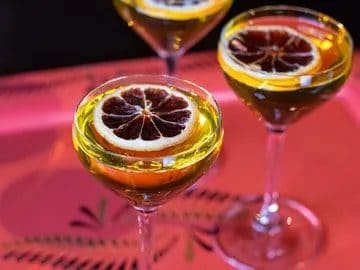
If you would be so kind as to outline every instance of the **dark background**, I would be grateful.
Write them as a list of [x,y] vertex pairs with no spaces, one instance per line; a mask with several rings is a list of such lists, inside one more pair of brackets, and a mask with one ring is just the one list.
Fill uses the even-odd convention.
[[[62,0],[58,1],[40,0],[25,1],[21,0],[0,0],[0,74],[8,74],[22,71],[97,62],[154,55],[156,54],[130,29],[126,25],[116,13],[110,0]],[[342,0],[282,1],[234,0],[234,4],[224,20],[219,25],[190,51],[196,51],[216,48],[220,30],[224,22],[242,11],[262,5],[271,4],[285,4],[298,5],[318,10],[336,18],[345,24],[353,36],[356,45],[360,45],[360,35],[356,29],[360,29],[360,15],[353,3]]]

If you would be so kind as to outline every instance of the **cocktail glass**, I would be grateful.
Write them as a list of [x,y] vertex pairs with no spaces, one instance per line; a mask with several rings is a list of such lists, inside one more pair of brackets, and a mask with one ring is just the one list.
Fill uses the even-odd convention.
[[198,1],[188,0],[179,0],[175,1],[169,0],[113,0],[113,3],[119,15],[127,22],[128,26],[133,28],[157,53],[166,62],[167,74],[174,74],[176,68],[177,60],[191,47],[205,36],[209,31],[213,29],[224,16],[232,4],[232,0],[202,0]]
[[239,269],[288,269],[304,262],[318,254],[323,244],[323,229],[320,220],[310,209],[295,200],[279,196],[278,189],[280,158],[287,128],[305,115],[335,95],[346,80],[351,68],[353,48],[352,40],[348,32],[341,23],[322,13],[301,7],[289,6],[266,6],[247,11],[230,20],[223,29],[218,49],[218,59],[229,85],[246,105],[252,109],[265,124],[268,134],[266,154],[267,163],[264,194],[260,197],[239,203],[224,213],[219,222],[219,233],[217,237],[218,249],[231,265]]
[[[120,196],[126,198],[138,213],[139,230],[141,237],[142,264],[140,269],[150,270],[153,259],[151,247],[151,217],[161,205],[177,195],[197,181],[208,169],[217,157],[222,143],[223,133],[220,110],[212,95],[203,88],[190,82],[167,76],[135,75],[113,79],[101,85],[87,94],[81,101],[76,110],[73,126],[73,143],[79,157],[86,169],[105,185]],[[176,142],[177,136],[182,136],[181,140]],[[165,147],[159,148],[159,144],[165,143]],[[138,126],[139,121],[142,126]]]

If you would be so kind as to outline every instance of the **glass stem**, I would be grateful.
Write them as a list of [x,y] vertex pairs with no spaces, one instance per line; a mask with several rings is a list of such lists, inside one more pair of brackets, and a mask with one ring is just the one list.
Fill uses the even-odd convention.
[[164,57],[164,59],[166,64],[167,74],[168,75],[174,75],[176,71],[178,56],[177,56],[173,54],[170,54]]
[[263,198],[263,204],[258,215],[255,219],[254,226],[256,230],[269,233],[276,233],[280,229],[281,223],[281,219],[279,215],[279,208],[278,199],[279,195],[278,190],[278,184],[281,161],[282,152],[285,139],[285,135],[286,127],[282,126],[267,125],[267,131],[266,158],[265,187]]
[[155,212],[155,209],[147,210],[149,209],[136,209],[137,211],[137,215],[139,230],[140,240],[140,244],[141,256],[139,261],[140,265],[139,269],[142,270],[151,270],[152,268],[153,257],[152,250],[152,217]]

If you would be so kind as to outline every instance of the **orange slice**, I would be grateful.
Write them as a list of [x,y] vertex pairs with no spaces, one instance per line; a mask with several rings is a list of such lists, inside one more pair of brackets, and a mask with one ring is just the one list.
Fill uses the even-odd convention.
[[276,77],[283,75],[297,75],[304,74],[318,67],[320,62],[320,56],[317,47],[304,35],[289,27],[276,25],[266,25],[260,26],[252,25],[244,28],[232,34],[227,40],[227,51],[224,57],[228,64],[233,68],[252,75],[269,79],[276,79]]
[[163,8],[176,10],[180,10],[193,9],[197,9],[205,7],[211,4],[212,4],[213,0],[147,0],[147,3],[152,6],[159,8]]
[[141,12],[145,14],[151,14],[152,17],[156,17],[164,19],[179,20],[187,20],[201,17],[209,15],[214,13],[218,11],[225,6],[226,3],[229,3],[229,0],[137,0],[137,9]]
[[178,91],[164,85],[142,84],[135,84],[119,89],[99,101],[94,110],[94,126],[98,134],[113,146],[122,149],[137,151],[158,151],[178,144],[186,140],[190,135],[196,121],[197,111],[195,104],[186,96]]

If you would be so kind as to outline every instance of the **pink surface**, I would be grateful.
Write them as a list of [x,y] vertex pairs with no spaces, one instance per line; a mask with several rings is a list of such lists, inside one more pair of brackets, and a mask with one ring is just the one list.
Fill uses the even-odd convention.
[[[134,269],[137,254],[135,222],[134,214],[125,203],[103,187],[84,171],[76,157],[71,145],[71,123],[76,104],[87,91],[107,79],[124,74],[141,73],[158,73],[162,71],[162,63],[156,58],[125,61],[14,75],[0,78],[0,147],[2,151],[0,158],[0,269],[120,269],[127,270]],[[322,255],[306,269],[322,270],[358,269],[358,251],[360,247],[360,198],[358,194],[360,175],[359,165],[360,145],[360,93],[357,88],[360,78],[360,55],[356,55],[352,76],[338,96],[289,129],[280,191],[303,202],[316,212],[324,222],[327,233],[327,242]],[[156,240],[155,249],[159,257],[155,269],[204,269],[208,270],[231,269],[222,259],[211,250],[213,246],[211,232],[216,215],[231,204],[236,195],[261,193],[263,187],[265,135],[263,126],[229,89],[217,65],[214,52],[188,55],[183,59],[179,76],[203,85],[215,94],[222,107],[226,134],[223,151],[216,165],[198,184],[199,190],[186,196],[180,197],[163,208],[156,224]]]

